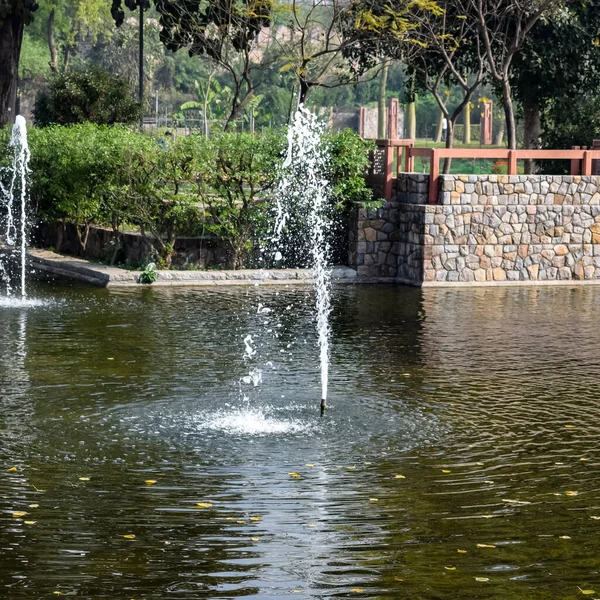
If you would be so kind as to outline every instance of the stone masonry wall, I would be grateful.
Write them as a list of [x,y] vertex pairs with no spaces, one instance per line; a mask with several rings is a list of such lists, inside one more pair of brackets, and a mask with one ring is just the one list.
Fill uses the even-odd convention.
[[[389,277],[399,281],[421,285],[439,285],[461,283],[526,282],[600,279],[600,177],[526,175],[518,176],[491,175],[487,176],[452,175],[441,176],[438,205],[427,205],[428,175],[409,174],[399,177],[396,200],[376,214],[366,213],[358,219],[357,236],[364,236],[363,246],[357,246],[356,262],[361,277]],[[390,246],[377,247],[379,231],[383,231]],[[396,270],[390,265],[395,253],[397,257]],[[367,236],[373,241],[367,246]]]

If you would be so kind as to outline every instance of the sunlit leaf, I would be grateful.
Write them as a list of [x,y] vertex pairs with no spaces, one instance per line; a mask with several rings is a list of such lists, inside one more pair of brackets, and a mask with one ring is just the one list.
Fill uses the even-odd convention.
[[226,517],[226,520],[232,521],[236,519],[233,517]]
[[82,481],[90,481],[90,478],[88,477],[79,477],[79,480]]
[[378,498],[370,498],[370,502],[378,502]]
[[467,550],[462,549],[458,549],[457,552],[461,554],[466,554],[467,552]]
[[250,521],[255,521],[253,522],[261,521],[261,517],[259,516],[252,516],[254,517],[250,517]]
[[395,576],[394,579],[396,581],[403,582],[404,580],[404,579],[398,576]]
[[578,495],[578,491],[566,491],[566,495],[569,496],[576,496]]
[[258,537],[252,537],[251,540],[256,542],[260,540],[260,538]]
[[568,428],[570,428],[568,429],[575,428],[575,426],[570,424],[568,424],[563,427]]
[[23,522],[27,525],[33,525],[38,521],[31,521],[27,520],[29,521],[25,521]]
[[407,478],[405,476],[400,474],[396,474],[395,477],[397,479],[403,479]]
[[569,540],[571,539],[571,537],[567,535],[562,535],[564,536],[559,536],[560,539]]
[[296,478],[300,477],[299,473],[295,472],[291,472],[287,474],[290,476]]
[[595,594],[595,590],[586,589],[582,589],[578,587],[579,591],[584,595],[590,595]]
[[495,545],[485,544],[478,543],[477,546],[479,548],[493,548],[497,547]]
[[29,506],[29,508],[38,508],[39,506],[39,504],[31,504],[27,506]]
[[489,578],[485,577],[475,577],[475,580],[479,582],[485,582],[489,581]]
[[158,482],[156,481],[158,480],[145,480],[145,484],[148,486],[151,486]]
[[136,536],[133,534],[127,534],[122,536],[126,539],[131,539],[129,540],[135,539]]
[[308,467],[313,467],[316,465],[312,463],[306,463],[305,466]]
[[583,461],[587,461],[590,459],[583,457],[582,457],[578,460]]
[[201,509],[205,508],[209,508],[213,506],[213,504],[211,503],[206,502],[196,503],[196,508]]
[[316,525],[312,523],[308,523],[307,526],[308,527],[312,528],[316,527]]
[[114,357],[108,357],[107,360],[111,361],[115,360]]
[[361,588],[352,588],[350,591],[354,593],[362,593],[363,591],[363,589]]
[[451,567],[445,566],[444,569],[450,571],[455,571],[456,569],[456,567]]
[[442,469],[442,472],[445,473],[451,473],[451,470],[446,469]]
[[17,511],[12,513],[12,517],[15,518],[20,518],[28,514],[27,512],[23,511]]
[[7,470],[10,472],[17,472],[18,470],[18,468],[16,467],[12,467]]
[[348,470],[356,470],[356,466],[349,466],[345,468]]
[[244,520],[236,520],[236,523],[239,524],[246,524],[246,521]]
[[489,484],[494,484],[494,481],[490,480],[486,480],[485,482],[484,480],[484,483]]
[[600,520],[600,516],[590,516],[590,518],[596,520]]

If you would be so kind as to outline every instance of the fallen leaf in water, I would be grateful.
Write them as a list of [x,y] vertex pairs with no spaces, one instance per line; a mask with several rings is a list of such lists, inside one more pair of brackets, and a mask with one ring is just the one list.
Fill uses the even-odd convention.
[[583,457],[582,457],[578,460],[583,461],[587,461],[590,459]]
[[296,478],[300,477],[299,473],[295,472],[289,472],[288,475],[292,477]]
[[295,590],[294,588],[293,593],[302,593],[302,590],[296,589]]
[[485,577],[475,577],[475,580],[479,582],[485,582],[489,581],[489,578]]
[[363,589],[361,588],[353,588],[352,587],[351,592],[356,593],[362,593],[363,591]]
[[88,477],[79,477],[79,480],[82,481],[90,481],[90,478]]
[[253,516],[255,517],[250,517],[250,521],[255,521],[253,522],[261,521],[261,517],[259,516]]
[[590,518],[596,520],[600,520],[600,516],[590,516]]
[[569,540],[571,539],[571,537],[566,535],[562,535],[564,536],[559,536],[560,539]]
[[213,504],[211,503],[206,502],[196,503],[196,508],[201,509],[205,508],[209,508],[213,506]]
[[353,465],[351,466],[346,467],[347,470],[356,470],[356,466]]
[[126,539],[135,539],[136,536],[133,534],[127,534],[122,536]]
[[313,467],[316,465],[312,463],[306,463],[305,466],[308,467]]
[[310,524],[307,524],[307,527],[313,528],[317,526],[316,525],[312,523],[308,523]]
[[477,462],[476,465],[479,466],[484,466],[484,463],[482,462]]
[[467,552],[467,550],[462,549],[458,549],[457,552],[461,554],[466,554]]
[[17,511],[12,513],[12,517],[15,518],[20,518],[28,514],[27,512],[23,511]]
[[256,542],[257,541],[261,540],[260,539],[259,537],[252,537],[251,540]]
[[587,595],[591,595],[595,593],[595,590],[585,589],[585,590],[578,587],[579,590],[582,594]]
[[497,546],[493,545],[487,544],[482,544],[478,543],[477,546],[479,548],[494,548]]
[[484,480],[484,483],[489,484],[494,484],[494,481],[490,480],[486,480],[485,482]]
[[558,465],[564,465],[564,463],[562,462],[556,462],[553,464]]
[[38,521],[25,521],[23,522],[27,525],[33,525]]
[[398,576],[395,576],[394,579],[395,581],[399,581],[400,582],[404,581],[404,579]]
[[246,524],[246,521],[244,520],[236,520],[236,523],[239,524]]
[[31,504],[27,506],[29,506],[29,508],[38,508],[39,506],[39,504]]
[[12,467],[7,470],[10,472],[16,472],[18,471],[17,467]]
[[444,569],[450,571],[455,571],[456,569],[456,567],[451,567],[445,566]]
[[378,498],[370,498],[370,502],[378,502]]
[[114,357],[109,357],[106,359],[110,361],[115,360]]
[[578,491],[566,491],[566,495],[569,496],[576,496],[578,495]]
[[226,520],[232,521],[236,519],[233,517],[226,517]]
[[565,428],[570,428],[568,429],[575,428],[575,426],[571,424],[564,425]]
[[445,473],[451,473],[451,470],[446,469],[442,469],[442,472]]
[[395,477],[397,479],[405,479],[405,476],[400,474],[396,474]]
[[148,486],[151,486],[158,482],[156,481],[158,480],[145,480],[145,484]]

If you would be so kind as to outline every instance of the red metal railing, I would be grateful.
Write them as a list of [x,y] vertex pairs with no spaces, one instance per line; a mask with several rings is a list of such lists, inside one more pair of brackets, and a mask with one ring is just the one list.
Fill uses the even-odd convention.
[[438,199],[440,168],[440,159],[451,158],[478,159],[503,159],[507,161],[507,175],[517,175],[517,160],[570,160],[570,169],[571,175],[592,175],[593,167],[592,160],[600,160],[600,150],[591,150],[575,147],[570,150],[536,150],[528,149],[518,150],[496,149],[444,148],[414,148],[414,140],[405,139],[401,140],[377,140],[377,146],[384,149],[383,195],[386,200],[392,198],[393,180],[397,177],[402,165],[401,154],[404,148],[404,172],[414,172],[414,157],[428,158],[430,162],[429,171],[430,176],[429,185],[429,204],[436,204]]

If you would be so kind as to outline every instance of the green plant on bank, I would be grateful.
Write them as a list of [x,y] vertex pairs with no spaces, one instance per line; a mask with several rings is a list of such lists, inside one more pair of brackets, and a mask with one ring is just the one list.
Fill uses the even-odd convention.
[[139,282],[143,284],[150,284],[155,283],[158,277],[157,268],[156,263],[150,262],[144,268],[140,274],[139,278]]
[[139,121],[141,113],[140,104],[134,100],[127,81],[100,68],[94,67],[82,70],[70,70],[54,75],[49,82],[48,89],[39,93],[35,100],[34,117],[37,125],[44,126],[51,124],[58,124],[62,125],[89,122],[100,124],[134,123]]

